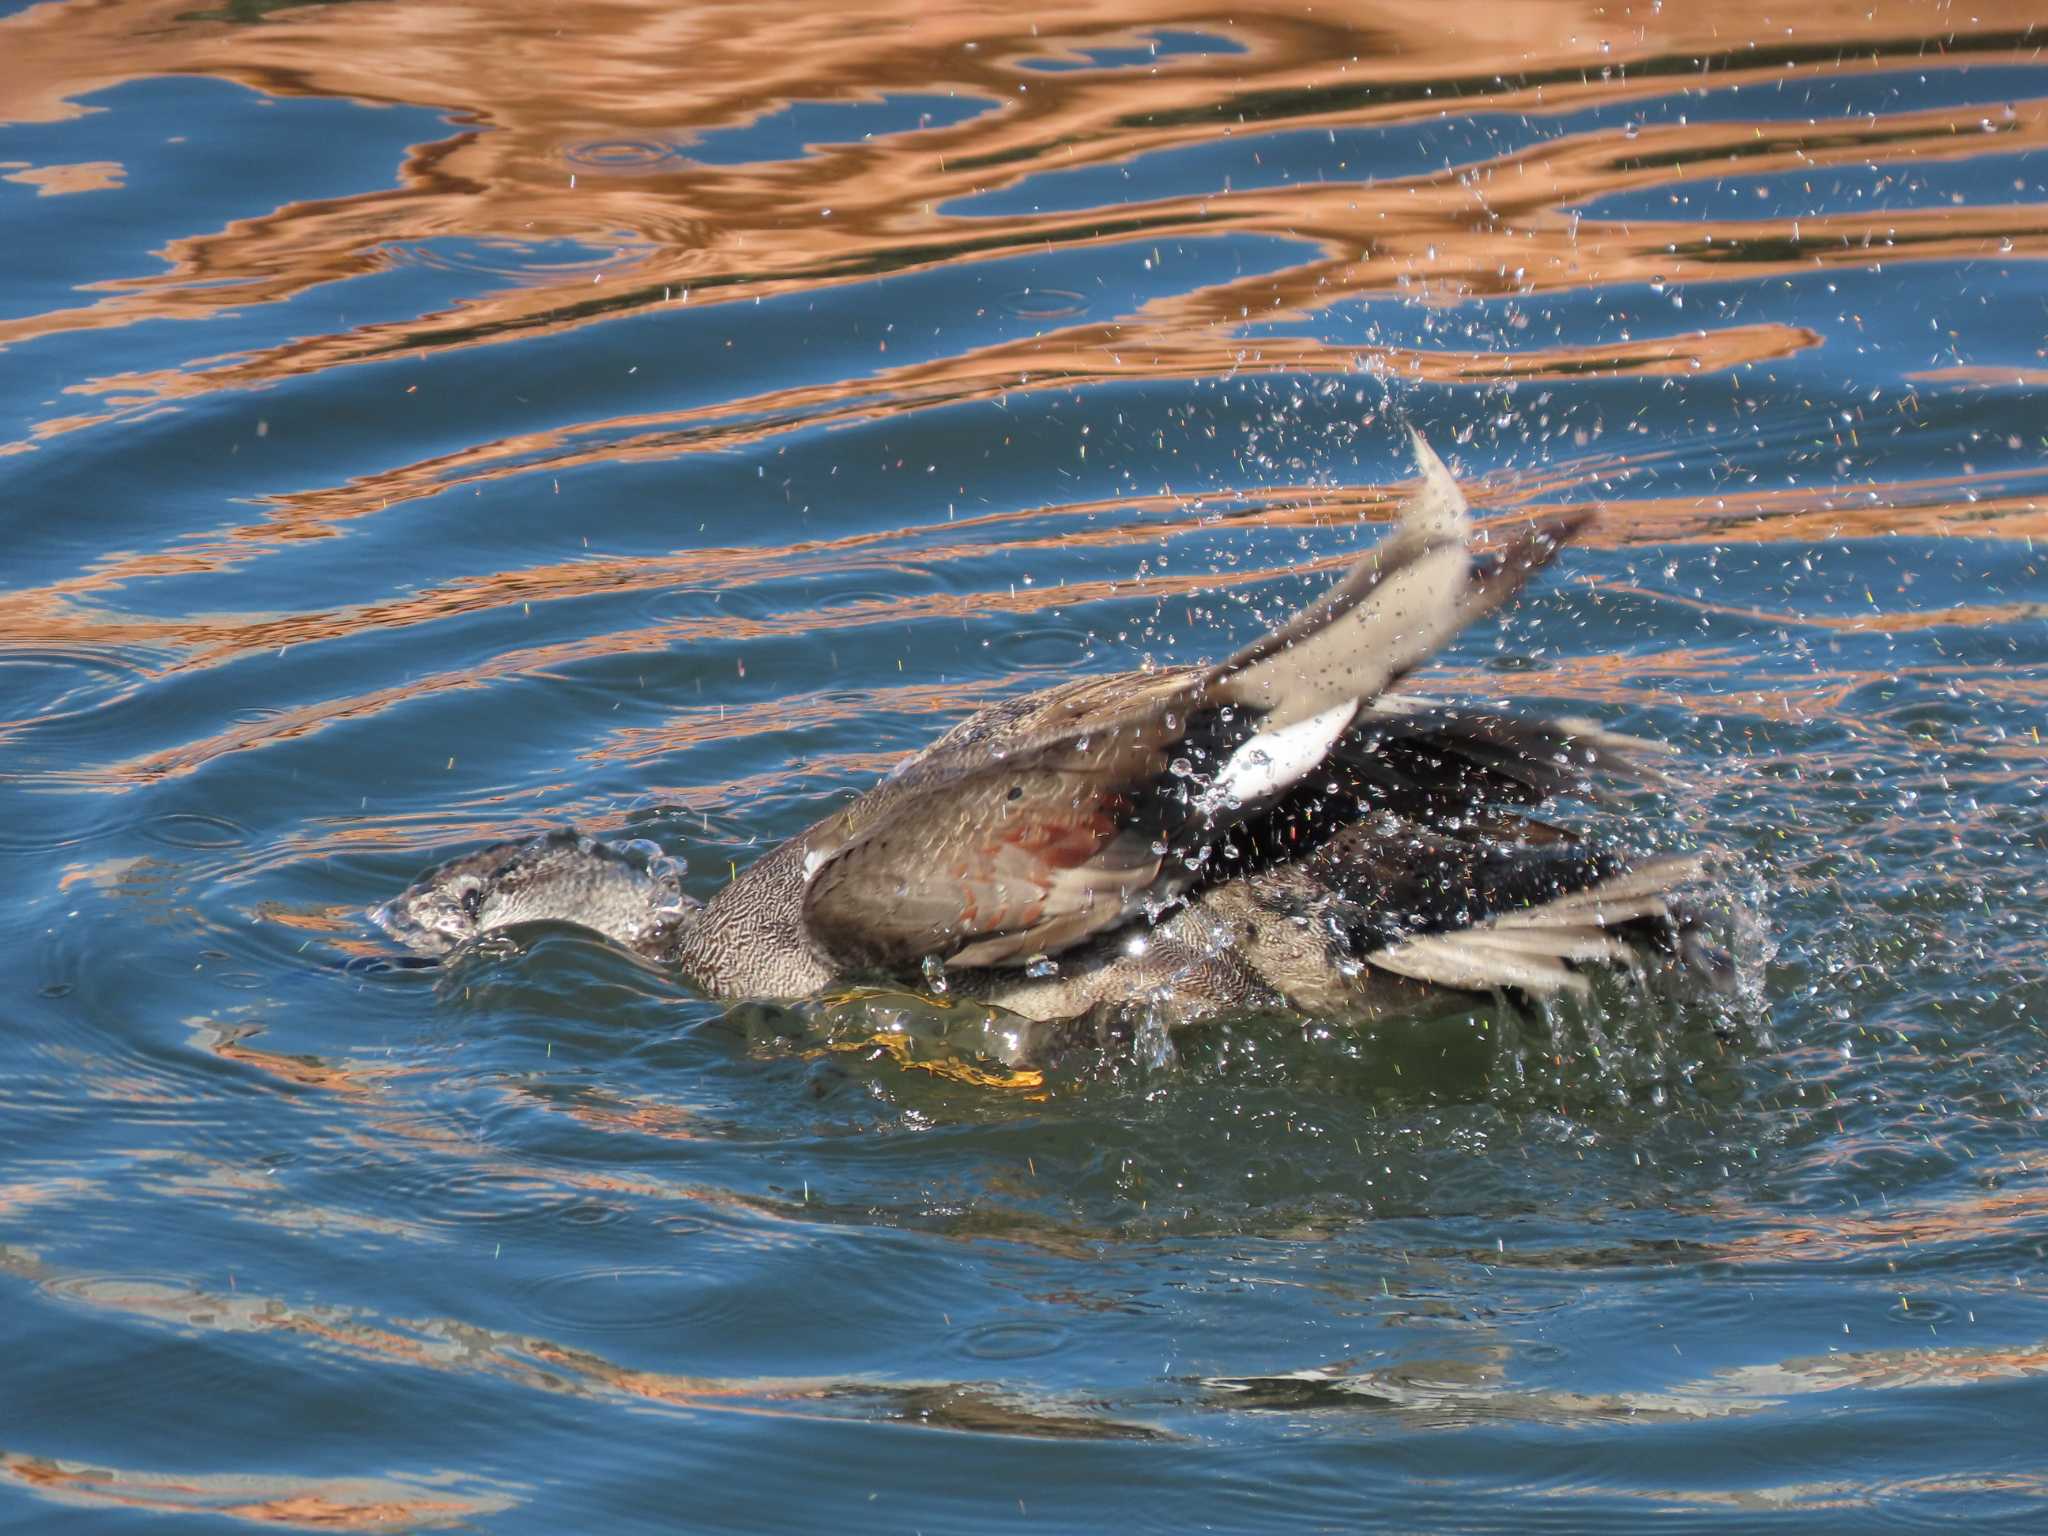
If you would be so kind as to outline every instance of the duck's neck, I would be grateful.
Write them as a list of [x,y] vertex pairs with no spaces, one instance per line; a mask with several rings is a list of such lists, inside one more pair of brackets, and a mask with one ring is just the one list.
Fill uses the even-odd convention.
[[666,931],[663,959],[686,973],[700,988],[716,997],[795,997],[817,991],[835,980],[835,968],[808,938],[803,924],[804,844],[799,838],[771,852],[727,885],[706,906],[678,914]]

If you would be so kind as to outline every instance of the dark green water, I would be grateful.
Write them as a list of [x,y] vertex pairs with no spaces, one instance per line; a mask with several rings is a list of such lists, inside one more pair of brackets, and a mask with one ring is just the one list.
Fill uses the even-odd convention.
[[[1717,7],[1260,9],[713,6],[174,5],[0,5],[0,1192],[0,1527],[37,1530],[1500,1531],[2048,1529],[2048,945],[2048,65],[2026,7]],[[566,822],[681,854],[701,895],[988,698],[1076,673],[1222,654],[1313,588],[1300,569],[1370,538],[1414,420],[1495,508],[1602,503],[1605,520],[1506,620],[1468,634],[1429,686],[1579,714],[1676,743],[1679,789],[1627,808],[1644,840],[1727,850],[1745,986],[1731,999],[1627,992],[1543,1016],[1496,1008],[1368,1034],[1259,1018],[1189,1032],[1171,1064],[1075,1063],[1039,1082],[882,1050],[872,1010],[727,1009],[567,930],[400,972],[362,914],[443,855]]]

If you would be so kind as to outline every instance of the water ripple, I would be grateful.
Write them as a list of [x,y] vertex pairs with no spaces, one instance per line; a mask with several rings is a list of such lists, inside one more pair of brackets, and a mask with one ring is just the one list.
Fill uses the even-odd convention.
[[[0,1276],[27,1416],[0,1455],[0,1499],[35,1517],[368,1529],[996,1529],[1377,1527],[1626,1532],[1667,1511],[1721,1531],[1768,1523],[2038,1525],[2048,1287],[2042,1286],[2048,580],[2041,315],[2048,260],[2048,73],[2027,5],[1672,6],[1188,5],[615,5],[581,12],[135,0],[123,6],[2,6],[6,534],[0,588],[0,860],[11,877],[0,1044]],[[1618,981],[1575,1008],[1486,999],[1443,1019],[1352,1030],[1263,1015],[1185,1032],[1157,1069],[1108,1048],[999,1072],[980,1015],[896,992],[726,1007],[660,968],[559,928],[402,969],[362,912],[450,853],[559,826],[656,840],[700,897],[982,703],[1073,673],[1223,656],[1357,555],[1402,495],[1409,421],[1449,455],[1489,520],[1597,516],[1515,611],[1478,625],[1415,687],[1641,730],[1678,747],[1668,790],[1605,808],[1605,825],[1719,851],[1741,978],[1730,1000]]]

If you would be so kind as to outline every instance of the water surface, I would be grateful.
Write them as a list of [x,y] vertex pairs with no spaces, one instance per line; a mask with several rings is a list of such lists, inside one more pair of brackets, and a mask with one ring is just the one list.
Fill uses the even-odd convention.
[[[1672,1514],[1703,1530],[2043,1529],[2048,1358],[2047,949],[2048,41],[2029,5],[1298,6],[689,4],[52,3],[0,6],[0,865],[8,898],[0,979],[0,1522],[65,1530],[1178,1530],[1632,1531]],[[1682,786],[1627,808],[1644,842],[1728,852],[1745,987],[1728,1000],[1607,987],[1586,1010],[1477,1010],[1370,1033],[1256,1018],[1189,1032],[1172,1063],[1006,1073],[947,1043],[941,1012],[906,1046],[888,1004],[735,1009],[567,930],[399,972],[362,914],[445,854],[560,824],[659,841],[703,894],[984,700],[1076,673],[1219,655],[1284,611],[1385,521],[1412,419],[1500,513],[1600,504],[1603,520],[1511,617],[1468,634],[1430,684],[1666,737]]]

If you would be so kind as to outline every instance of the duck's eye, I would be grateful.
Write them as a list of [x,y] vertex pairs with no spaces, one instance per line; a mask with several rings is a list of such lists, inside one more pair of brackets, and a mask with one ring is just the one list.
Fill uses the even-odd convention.
[[479,920],[484,898],[481,886],[469,886],[461,893],[460,902],[465,917],[472,922]]
[[1021,785],[1013,785],[1008,792],[1007,799],[1013,802],[1021,798],[1023,794],[1023,790]]

